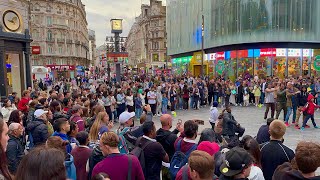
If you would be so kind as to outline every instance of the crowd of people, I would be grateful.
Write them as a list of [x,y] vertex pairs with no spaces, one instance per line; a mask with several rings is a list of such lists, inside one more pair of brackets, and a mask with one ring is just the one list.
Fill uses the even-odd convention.
[[[160,179],[195,180],[218,179],[280,180],[295,179],[320,179],[314,173],[320,165],[320,144],[303,141],[297,145],[295,152],[284,145],[284,137],[292,113],[294,127],[302,131],[308,127],[307,123],[310,118],[314,128],[318,128],[314,120],[314,114],[320,103],[320,79],[289,78],[284,80],[275,78],[260,79],[256,77],[249,79],[237,79],[234,83],[229,80],[172,76],[140,77],[125,78],[119,83],[110,83],[100,80],[77,78],[71,81],[65,80],[54,83],[49,91],[39,83],[35,88],[23,91],[20,99],[15,92],[2,101],[0,124],[0,180],[70,179],[74,180],[101,179],[123,180],[130,179],[146,179],[155,180]],[[264,117],[267,123],[260,128],[255,138],[245,134],[245,128],[240,125],[232,113],[232,106],[240,106],[244,108],[251,105],[259,108],[266,106]],[[201,120],[180,120],[173,126],[175,111],[192,109],[196,110],[209,105],[211,127],[199,132],[198,131]],[[157,129],[154,122],[156,116],[160,117],[161,127]],[[283,111],[283,119],[279,121],[280,111]],[[301,127],[298,121],[302,117]],[[224,111],[219,111],[219,106]],[[268,115],[271,108],[271,116]]]

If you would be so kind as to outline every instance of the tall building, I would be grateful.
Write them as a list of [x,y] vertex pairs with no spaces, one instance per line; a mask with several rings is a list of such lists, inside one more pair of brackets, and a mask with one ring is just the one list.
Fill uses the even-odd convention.
[[136,67],[133,68],[151,68],[155,70],[159,68],[164,67],[167,57],[166,52],[166,6],[162,6],[162,1],[150,0],[150,5],[142,4],[141,7],[141,14],[136,18],[134,23],[128,35],[126,48],[129,54],[129,64]]
[[31,76],[30,57],[30,44],[31,40],[29,30],[28,18],[28,14],[29,4],[27,0],[1,0],[0,3],[0,95],[2,99],[6,98],[9,93],[17,92],[19,97],[22,91],[32,86]]
[[[298,76],[320,76],[320,43],[320,21],[318,21],[320,4],[320,0],[288,0],[284,1],[274,0],[257,1],[239,0],[235,1],[231,0],[167,0],[167,24],[168,46],[168,53],[172,58],[172,62],[176,73],[184,73],[187,71],[197,76],[201,71],[201,62],[204,58],[204,69],[205,75],[216,76],[222,76],[226,79],[235,79],[240,76],[246,78],[254,76],[258,76],[262,77],[273,76],[283,78],[287,76],[297,77]],[[202,14],[204,17],[204,46],[205,56],[202,58]]]
[[91,65],[94,65],[94,61],[96,60],[96,40],[95,31],[89,29],[89,33],[88,31],[89,37],[89,60]]
[[39,54],[32,54],[32,66],[45,66],[50,68],[52,76],[56,78],[66,77],[67,78],[73,77],[77,75],[76,67],[89,66],[90,62],[89,47],[89,39],[86,16],[85,7],[80,0],[55,0],[51,1],[43,0],[32,0],[30,5],[31,17],[31,25],[30,29],[33,42],[30,44],[37,49]]

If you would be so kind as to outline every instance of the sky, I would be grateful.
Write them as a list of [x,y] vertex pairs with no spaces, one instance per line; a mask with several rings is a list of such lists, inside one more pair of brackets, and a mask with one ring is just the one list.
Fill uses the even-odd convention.
[[[97,47],[103,45],[105,41],[105,37],[111,35],[111,28],[110,19],[119,18],[123,19],[123,32],[120,36],[127,36],[130,30],[130,29],[134,22],[135,17],[140,15],[141,11],[140,9],[141,3],[145,4],[149,4],[150,0],[82,0],[82,2],[85,6],[86,12],[87,13],[88,29],[94,30],[96,35],[96,43]],[[165,5],[165,0],[163,0],[163,5]]]

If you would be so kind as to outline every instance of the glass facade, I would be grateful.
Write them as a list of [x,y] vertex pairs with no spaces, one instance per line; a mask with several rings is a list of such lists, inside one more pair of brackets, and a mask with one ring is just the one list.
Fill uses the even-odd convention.
[[[204,15],[205,20],[204,25],[204,45],[206,49],[228,45],[247,43],[264,42],[320,42],[320,21],[317,20],[320,15],[320,0],[167,0],[167,21],[168,49],[168,55],[174,55],[187,52],[196,51],[201,49],[202,35],[202,20],[201,16]],[[297,59],[292,58],[289,62],[302,68],[303,64],[297,63]],[[277,67],[273,66],[273,69]],[[245,59],[244,64],[246,65]]]

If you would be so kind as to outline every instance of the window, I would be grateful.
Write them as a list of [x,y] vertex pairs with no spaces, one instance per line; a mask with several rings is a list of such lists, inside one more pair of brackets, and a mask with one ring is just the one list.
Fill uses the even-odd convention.
[[51,8],[52,9],[50,5],[47,5],[46,12],[51,12]]
[[47,16],[47,25],[50,26],[52,25],[52,17],[51,16]]
[[54,53],[53,52],[53,46],[51,45],[49,45],[47,49],[47,53],[50,54]]
[[34,39],[38,39],[40,35],[39,36],[39,31],[35,30],[33,30],[32,33],[32,38]]
[[167,48],[167,44],[168,43],[164,42],[164,48]]
[[47,34],[47,38],[48,40],[52,40],[53,39],[53,35],[51,30],[48,30]]
[[158,39],[158,35],[159,35],[157,31],[155,34],[156,39],[157,37]]
[[145,9],[145,16],[148,16],[148,9]]
[[32,10],[36,11],[40,11],[40,7],[39,4],[35,4],[33,9]]
[[52,59],[47,59],[47,63],[48,65],[52,64]]
[[60,7],[58,7],[57,14],[62,14],[62,8]]
[[159,55],[157,54],[153,54],[152,57],[153,62],[155,62],[159,61]]
[[61,45],[58,47],[58,51],[60,55],[63,54],[63,47]]
[[67,18],[65,21],[65,25],[68,26],[69,26],[69,20]]

